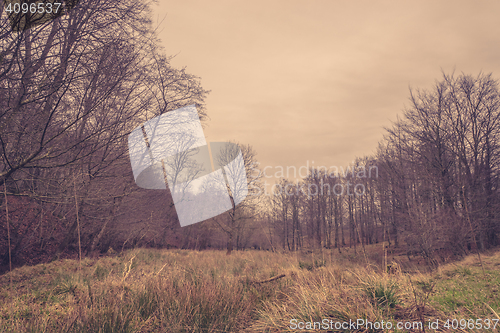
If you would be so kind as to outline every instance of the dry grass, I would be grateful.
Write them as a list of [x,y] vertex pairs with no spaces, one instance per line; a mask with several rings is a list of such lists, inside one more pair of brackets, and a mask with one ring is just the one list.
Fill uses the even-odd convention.
[[[481,269],[473,256],[462,262],[442,267],[436,272],[407,274],[396,267],[390,274],[359,256],[326,252],[303,255],[251,251],[235,252],[229,257],[222,251],[206,251],[156,250],[144,249],[125,252],[119,256],[102,258],[98,260],[84,259],[80,272],[78,261],[66,260],[30,267],[22,267],[0,277],[0,332],[260,332],[293,332],[292,318],[300,322],[318,322],[326,319],[333,322],[355,321],[361,319],[377,322],[386,321],[396,322],[456,319],[496,318],[500,304],[498,290],[500,283],[500,252],[483,258],[487,274],[484,278]],[[267,280],[284,273],[283,278],[260,284],[255,282]],[[398,331],[360,328],[354,331]],[[458,292],[459,286],[466,291]],[[442,325],[440,331],[447,330]]]

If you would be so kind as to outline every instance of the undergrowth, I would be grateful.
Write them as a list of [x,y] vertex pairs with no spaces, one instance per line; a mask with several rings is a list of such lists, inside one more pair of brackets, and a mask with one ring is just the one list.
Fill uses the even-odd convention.
[[[0,277],[0,332],[258,332],[295,332],[296,323],[339,322],[358,320],[396,322],[405,321],[426,322],[430,320],[496,318],[500,304],[500,252],[483,258],[485,274],[474,257],[468,257],[464,261],[444,266],[431,273],[406,273],[400,270],[391,273],[372,262],[349,260],[341,256],[328,253],[301,255],[297,253],[282,254],[256,251],[235,252],[228,257],[223,251],[192,251],[140,249],[125,252],[118,256],[82,260],[81,264],[74,260],[63,260],[31,267],[22,267]],[[361,328],[356,331],[398,331]]]

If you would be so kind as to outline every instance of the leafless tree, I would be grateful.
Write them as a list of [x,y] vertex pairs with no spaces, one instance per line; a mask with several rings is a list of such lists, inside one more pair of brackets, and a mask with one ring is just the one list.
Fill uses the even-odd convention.
[[92,251],[116,220],[124,197],[137,189],[133,182],[128,158],[127,137],[131,130],[153,117],[181,106],[198,103],[201,117],[205,116],[203,101],[207,92],[202,89],[197,78],[181,70],[172,68],[167,57],[163,55],[150,20],[149,1],[139,3],[128,0],[105,2],[93,0],[82,0],[73,8],[61,16],[24,30],[12,31],[9,21],[3,17],[0,26],[0,76],[0,185],[7,183],[8,194],[25,197],[54,208],[52,216],[64,227],[66,236],[61,241],[60,251],[73,241],[76,224],[74,205],[70,201],[74,180],[78,190],[77,197],[83,232],[82,238],[88,250]]
[[[249,238],[250,234],[254,229],[253,225],[259,215],[259,205],[262,199],[262,186],[260,182],[262,175],[261,171],[257,168],[256,153],[250,145],[245,145],[230,143],[223,143],[217,151],[212,148],[212,153],[214,161],[214,166],[216,169],[223,168],[225,175],[224,177],[231,203],[231,209],[226,213],[216,217],[213,219],[216,224],[227,236],[227,253],[230,254],[236,242],[237,250]],[[242,161],[238,158],[241,150]]]

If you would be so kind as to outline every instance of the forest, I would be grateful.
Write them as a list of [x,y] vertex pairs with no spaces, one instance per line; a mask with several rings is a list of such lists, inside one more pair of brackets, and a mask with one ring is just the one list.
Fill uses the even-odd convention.
[[500,94],[493,73],[443,73],[431,89],[410,89],[408,105],[391,127],[381,129],[385,134],[374,155],[359,157],[342,171],[312,167],[302,180],[282,178],[267,194],[262,182],[266,175],[258,165],[257,152],[247,143],[239,143],[245,163],[249,190],[246,200],[226,213],[188,227],[180,227],[169,191],[140,189],[134,181],[126,141],[131,131],[152,118],[188,105],[196,105],[202,125],[208,123],[209,109],[205,102],[209,92],[202,87],[201,79],[182,68],[174,68],[161,46],[152,23],[150,3],[125,0],[112,1],[83,0],[65,2],[64,15],[32,14],[30,19],[14,13],[0,23],[0,208],[0,271],[8,271],[9,267],[50,261],[57,258],[93,256],[138,247],[192,249],[226,249],[228,254],[235,250],[252,249],[292,251],[323,248],[332,249],[354,248],[364,252],[367,245],[381,243],[388,249],[403,249],[408,255],[419,256],[431,267],[441,258],[490,249],[498,245],[499,213]]
[[[380,142],[376,154],[356,159],[350,167],[341,171],[312,168],[308,176],[301,181],[306,184],[292,183],[284,179],[271,200],[269,222],[275,226],[280,245],[290,250],[316,242],[317,246],[332,247],[352,246],[382,242],[397,247],[401,244],[411,253],[420,255],[431,265],[438,251],[460,256],[472,251],[490,249],[498,244],[498,210],[499,102],[498,81],[490,74],[443,74],[432,89],[424,90],[414,89],[410,90],[410,103],[392,127],[385,129],[384,141]],[[351,193],[347,192],[347,184],[352,184]]]

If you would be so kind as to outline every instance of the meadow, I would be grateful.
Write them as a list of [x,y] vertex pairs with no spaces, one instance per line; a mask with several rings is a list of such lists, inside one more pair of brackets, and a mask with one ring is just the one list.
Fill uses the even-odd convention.
[[222,251],[207,251],[136,249],[100,258],[86,258],[81,261],[64,259],[41,265],[20,267],[0,277],[0,332],[289,332],[319,331],[324,332],[452,332],[467,331],[494,332],[499,330],[500,288],[500,251],[482,255],[482,267],[477,257],[472,255],[429,271],[414,267],[410,270],[394,263],[388,268],[358,253],[325,251],[318,253],[277,253],[262,251],[236,251],[229,255]]

